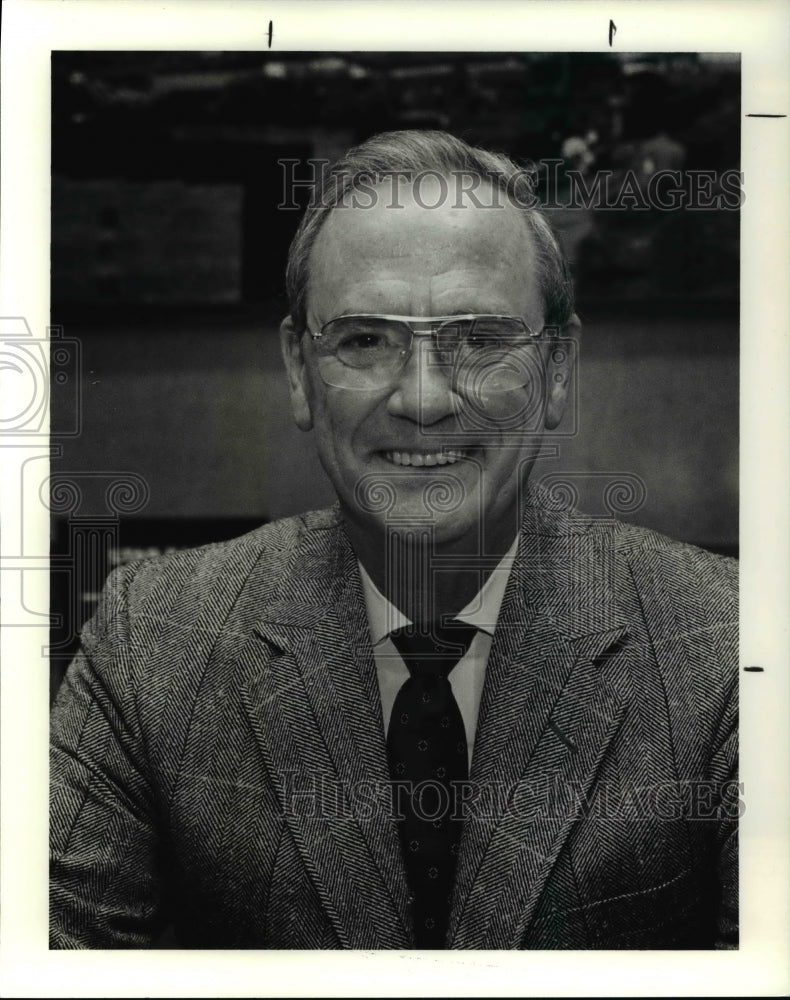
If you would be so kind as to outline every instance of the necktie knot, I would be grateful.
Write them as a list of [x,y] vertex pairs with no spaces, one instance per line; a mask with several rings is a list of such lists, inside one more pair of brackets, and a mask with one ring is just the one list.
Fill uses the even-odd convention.
[[393,642],[404,661],[412,676],[442,676],[446,677],[468,650],[477,629],[472,625],[453,619],[446,626],[436,621],[421,625],[411,624],[395,630],[390,634]]

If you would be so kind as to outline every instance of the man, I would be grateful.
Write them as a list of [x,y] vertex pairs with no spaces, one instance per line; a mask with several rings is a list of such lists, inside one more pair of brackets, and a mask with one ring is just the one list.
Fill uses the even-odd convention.
[[566,402],[578,325],[563,255],[531,200],[530,178],[507,160],[435,131],[379,135],[350,153],[323,181],[292,245],[288,273],[290,310],[281,334],[295,419],[302,430],[314,429],[318,454],[339,498],[336,508],[279,521],[232,542],[127,566],[111,579],[58,699],[53,720],[52,918],[55,947],[137,947],[150,944],[169,919],[183,948],[704,948],[737,946],[735,726],[737,623],[734,563],[643,529],[583,516],[527,484],[544,432],[558,426]]

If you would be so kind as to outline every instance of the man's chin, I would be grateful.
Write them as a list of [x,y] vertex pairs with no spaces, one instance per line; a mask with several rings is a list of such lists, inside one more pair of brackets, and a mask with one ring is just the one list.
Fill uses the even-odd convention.
[[379,535],[383,546],[387,536],[408,544],[423,546],[430,541],[433,545],[442,547],[459,546],[470,551],[476,551],[480,532],[480,519],[476,508],[471,514],[462,510],[442,511],[420,502],[401,503],[385,512],[355,511],[354,520],[367,535]]

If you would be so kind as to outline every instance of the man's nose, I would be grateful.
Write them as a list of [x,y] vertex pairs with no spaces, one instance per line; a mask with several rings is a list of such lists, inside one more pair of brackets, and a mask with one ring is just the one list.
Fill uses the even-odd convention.
[[392,415],[405,417],[417,423],[429,425],[455,414],[457,401],[452,385],[452,366],[441,362],[430,337],[420,337],[414,336],[410,357],[402,371],[388,400],[388,410]]

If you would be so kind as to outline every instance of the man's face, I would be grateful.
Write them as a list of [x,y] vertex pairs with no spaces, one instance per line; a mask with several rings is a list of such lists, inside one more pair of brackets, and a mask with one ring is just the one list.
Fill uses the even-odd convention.
[[[315,348],[309,334],[296,335],[288,318],[283,325],[283,343],[296,421],[302,429],[315,428],[318,453],[351,526],[369,532],[396,523],[402,526],[432,524],[437,542],[477,552],[483,527],[489,543],[512,538],[517,525],[519,482],[525,481],[539,447],[542,427],[556,425],[561,415],[569,372],[560,368],[564,381],[544,379],[544,350],[533,344],[521,350],[521,363],[529,374],[525,386],[489,392],[486,385],[461,385],[431,351],[431,337],[414,336],[412,354],[399,376],[382,388],[361,390],[327,386],[319,373]],[[415,202],[411,183],[400,184],[394,209],[391,185],[380,185],[374,207],[345,207],[331,211],[312,249],[307,303],[308,329],[316,333],[330,320],[347,314],[374,313],[412,317],[493,314],[521,317],[535,332],[545,325],[533,241],[519,210],[511,205],[496,209],[458,202],[454,192],[442,202],[438,179],[421,185]]]

